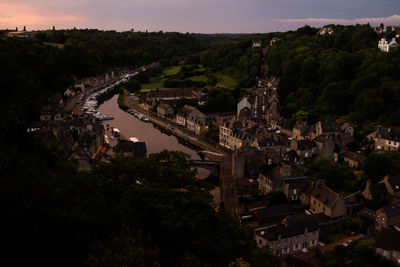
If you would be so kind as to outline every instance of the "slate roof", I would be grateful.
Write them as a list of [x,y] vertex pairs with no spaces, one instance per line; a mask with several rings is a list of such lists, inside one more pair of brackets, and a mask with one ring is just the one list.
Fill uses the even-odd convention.
[[279,205],[266,208],[262,208],[255,211],[257,217],[262,218],[267,218],[279,216],[285,216],[290,214],[293,212],[292,208],[292,204],[282,204],[284,205]]
[[376,184],[371,184],[370,187],[370,192],[374,200],[380,199],[384,199],[385,197],[388,193],[386,187],[384,183],[378,183]]
[[278,240],[279,235],[281,235],[281,238],[286,238],[291,237],[305,233],[305,228],[309,232],[317,231],[320,227],[319,228],[318,218],[312,215],[310,216],[305,216],[299,217],[288,222],[286,226],[285,224],[274,225],[264,228],[259,228],[255,230],[256,234],[270,241]]
[[287,179],[283,181],[287,184],[288,184],[288,188],[291,189],[301,189],[306,188],[309,183],[308,177],[299,177],[301,178],[291,179]]
[[392,188],[394,192],[399,192],[400,190],[400,175],[389,175],[388,180],[388,181]]
[[298,150],[302,150],[300,151],[306,150],[310,150],[314,147],[317,147],[316,143],[314,141],[308,140],[298,140],[297,143]]
[[388,205],[383,207],[384,212],[385,212],[388,217],[399,216],[400,214],[400,201],[399,203],[393,204]]
[[378,127],[377,134],[376,132],[376,137],[378,138],[395,141],[400,141],[400,130],[396,128],[386,128]]
[[331,209],[334,207],[339,196],[338,193],[335,192],[329,188],[325,185],[324,184],[320,184],[312,191],[311,196],[312,196],[322,202],[323,204]]
[[293,128],[295,129],[299,129],[300,133],[303,134],[309,127],[309,125],[305,122],[300,120],[298,121],[297,121]]
[[389,229],[385,229],[380,232],[376,238],[375,248],[380,248],[386,250],[393,250],[400,251],[400,232],[395,230]]
[[134,144],[136,143],[126,140],[120,140],[117,144],[117,145],[113,147],[113,151],[117,153],[124,153],[128,152],[133,153],[134,149]]
[[355,161],[359,163],[362,163],[364,161],[365,157],[366,156],[357,153],[351,152],[347,152],[344,154],[344,158],[347,158],[353,161]]
[[133,149],[135,157],[136,156],[144,156],[144,158],[147,154],[147,150],[146,143],[144,142],[134,142]]

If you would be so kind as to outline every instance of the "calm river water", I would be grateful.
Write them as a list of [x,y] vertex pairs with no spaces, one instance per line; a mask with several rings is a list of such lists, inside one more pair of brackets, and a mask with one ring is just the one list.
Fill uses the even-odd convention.
[[[135,137],[146,143],[148,154],[153,153],[157,153],[165,150],[181,151],[190,155],[194,159],[200,159],[200,157],[196,151],[180,143],[176,137],[172,135],[167,135],[156,128],[150,123],[146,123],[119,108],[117,101],[118,99],[118,94],[113,97],[99,106],[98,110],[102,115],[114,117],[114,120],[106,121],[102,123],[108,124],[112,127],[118,128],[123,136],[127,138],[131,137]],[[204,179],[210,174],[210,170],[198,168],[198,173],[197,177],[200,179]]]

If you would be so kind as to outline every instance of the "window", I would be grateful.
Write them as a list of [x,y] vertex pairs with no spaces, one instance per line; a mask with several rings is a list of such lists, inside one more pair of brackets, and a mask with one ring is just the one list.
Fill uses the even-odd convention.
[[293,192],[293,194],[297,194],[297,189],[294,189]]
[[303,242],[302,248],[307,248],[307,242]]
[[288,248],[284,248],[283,250],[282,248],[282,254],[287,254],[288,252]]
[[298,250],[300,246],[299,244],[295,244],[293,248],[294,251]]
[[260,246],[263,242],[262,239],[259,239],[259,244]]
[[273,242],[270,242],[269,245],[270,248],[273,248],[274,244]]
[[316,240],[312,240],[311,242],[310,240],[310,246],[315,246],[316,244]]

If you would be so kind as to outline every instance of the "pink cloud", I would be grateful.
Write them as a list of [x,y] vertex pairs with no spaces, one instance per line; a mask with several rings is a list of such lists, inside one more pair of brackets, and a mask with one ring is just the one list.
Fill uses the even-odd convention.
[[70,23],[77,23],[83,20],[83,17],[78,15],[72,14],[66,14],[58,12],[50,11],[43,9],[36,8],[26,4],[17,4],[9,2],[0,2],[0,28],[14,28],[17,26],[21,26],[26,25],[30,29],[36,29],[45,27],[49,28],[53,25],[60,23],[63,25]]
[[383,23],[389,25],[400,25],[400,15],[391,15],[393,16],[383,17],[362,18],[352,19],[346,19],[324,18],[314,18],[292,19],[274,19],[274,21],[282,23],[308,24],[315,25],[339,24],[349,25],[354,24],[364,24],[369,23],[373,25],[377,25]]

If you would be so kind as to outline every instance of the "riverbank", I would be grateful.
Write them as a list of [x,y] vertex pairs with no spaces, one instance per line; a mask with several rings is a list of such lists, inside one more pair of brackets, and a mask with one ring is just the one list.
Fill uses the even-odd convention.
[[177,124],[173,120],[169,119],[164,119],[159,117],[151,111],[140,106],[138,102],[134,100],[127,94],[126,90],[124,90],[124,100],[123,104],[129,108],[127,112],[133,115],[137,113],[145,115],[153,125],[163,130],[200,149],[203,155],[206,155],[209,159],[216,160],[221,160],[231,153],[217,144],[212,144],[204,138],[197,136],[186,129]]

